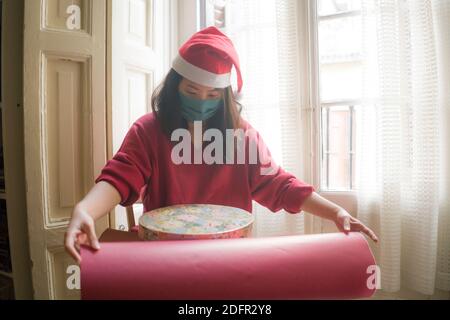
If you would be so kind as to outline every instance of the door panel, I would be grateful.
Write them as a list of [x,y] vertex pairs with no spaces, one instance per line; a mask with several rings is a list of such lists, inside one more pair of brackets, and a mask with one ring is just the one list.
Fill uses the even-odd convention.
[[83,147],[89,145],[89,137],[82,134],[92,127],[89,117],[83,117],[84,113],[88,115],[86,93],[83,89],[83,84],[88,81],[88,73],[87,60],[64,60],[57,56],[44,56],[44,72],[46,76],[45,87],[44,113],[46,113],[45,122],[48,157],[48,192],[49,210],[48,215],[49,219],[48,224],[63,222],[69,218],[76,202],[84,196],[90,171],[89,160],[92,156],[91,151]]
[[75,5],[79,7],[80,19],[80,28],[77,32],[86,33],[90,33],[90,27],[92,8],[93,0],[44,0],[42,8],[43,10],[43,22],[44,28],[50,30],[52,29],[60,31],[67,31],[67,19],[74,14],[78,13],[76,8],[70,6]]
[[[42,299],[58,299],[79,298],[79,291],[68,289],[66,283],[68,277],[67,266],[75,264],[64,251],[63,240],[73,207],[90,189],[106,160],[106,94],[105,89],[106,75],[106,0],[34,0],[25,2],[24,65],[24,100],[25,154],[28,217],[31,257],[33,264],[32,272],[35,298]],[[102,232],[108,225],[106,217],[96,222],[97,233]],[[79,5],[79,9],[72,5]]]

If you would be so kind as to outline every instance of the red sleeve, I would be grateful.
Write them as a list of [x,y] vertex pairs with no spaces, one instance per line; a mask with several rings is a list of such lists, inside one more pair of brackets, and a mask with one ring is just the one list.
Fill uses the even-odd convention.
[[269,150],[258,132],[252,129],[255,133],[253,138],[258,148],[258,160],[256,164],[250,164],[250,185],[253,199],[273,212],[283,209],[289,213],[295,214],[300,212],[302,204],[311,194],[315,190],[313,186],[307,184],[286,171],[275,163]]
[[146,137],[142,123],[138,120],[132,125],[124,139],[121,146],[112,159],[108,161],[100,174],[95,181],[97,183],[100,181],[106,181],[115,187],[118,191],[121,197],[121,206],[128,206],[134,203],[138,199],[142,188],[150,177],[151,173],[151,163],[149,155],[150,148],[149,143],[145,138]]

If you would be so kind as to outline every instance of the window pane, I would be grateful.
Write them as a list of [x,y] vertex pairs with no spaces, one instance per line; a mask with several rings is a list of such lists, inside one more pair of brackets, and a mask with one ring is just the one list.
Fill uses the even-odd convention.
[[321,20],[319,23],[319,41],[320,63],[332,63],[346,61],[353,61],[361,59],[362,37],[362,23],[360,14],[355,16],[345,17],[333,19]]
[[322,16],[335,14],[349,11],[358,10],[361,8],[361,0],[318,0],[318,10],[319,16]]
[[355,142],[354,135],[355,129],[354,112],[355,108],[352,106],[336,106],[332,107],[322,108],[322,171],[321,180],[322,188],[328,190],[347,190],[353,188],[355,179],[354,150]]
[[318,7],[319,17],[318,22],[319,76],[320,81],[319,86],[320,100],[322,104],[321,122],[322,128],[321,136],[322,140],[321,187],[325,190],[348,190],[355,189],[355,108],[350,101],[357,101],[361,98],[363,77],[362,45],[363,41],[362,34],[362,21],[360,13],[360,1],[318,0]]
[[362,68],[361,63],[341,63],[322,65],[320,75],[320,97],[322,102],[349,100],[355,100],[360,98],[362,87]]
[[361,34],[361,20],[360,16],[347,17],[321,21],[319,23],[319,50],[320,72],[320,96],[322,101],[351,100],[359,99],[361,92],[362,74],[361,51],[361,45],[362,41]]

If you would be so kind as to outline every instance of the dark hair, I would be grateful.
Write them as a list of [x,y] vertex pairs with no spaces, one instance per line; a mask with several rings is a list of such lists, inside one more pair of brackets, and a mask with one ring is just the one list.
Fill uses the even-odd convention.
[[[183,77],[172,68],[162,82],[154,91],[151,98],[152,109],[163,131],[169,138],[174,130],[181,128],[187,129],[187,121],[182,117],[180,107],[181,102],[178,95],[179,85]],[[242,105],[235,99],[231,86],[225,88],[223,97],[224,102],[219,110],[209,119],[205,122],[206,128],[215,128],[222,131],[224,137],[226,133],[225,129],[236,129],[241,128],[241,121],[240,113],[242,109]]]

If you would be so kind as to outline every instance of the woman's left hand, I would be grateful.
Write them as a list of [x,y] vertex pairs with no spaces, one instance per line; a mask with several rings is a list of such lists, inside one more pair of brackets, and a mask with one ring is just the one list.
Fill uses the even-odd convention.
[[352,231],[359,232],[363,232],[375,242],[378,242],[378,238],[373,231],[357,219],[353,217],[345,210],[341,208],[338,212],[334,220],[337,227],[340,231],[346,233]]

